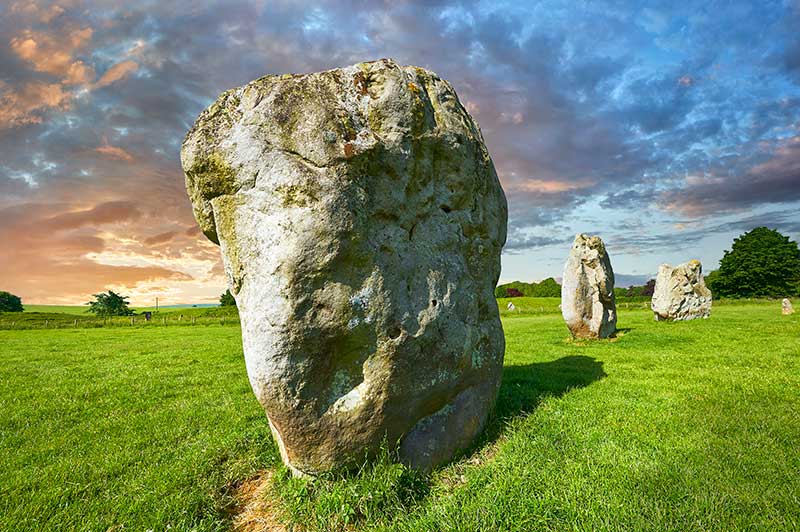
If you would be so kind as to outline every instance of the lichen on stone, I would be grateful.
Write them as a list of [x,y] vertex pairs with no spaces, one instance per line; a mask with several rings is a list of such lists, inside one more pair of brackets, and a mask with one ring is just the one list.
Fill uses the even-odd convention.
[[294,206],[299,207],[307,207],[319,201],[318,195],[319,193],[318,188],[312,185],[312,181],[302,184],[280,185],[275,188],[275,192],[279,197],[283,206],[286,207]]
[[199,119],[185,140],[181,156],[196,217],[204,232],[221,244],[226,273],[239,307],[249,377],[282,450],[282,457],[293,471],[310,474],[347,466],[377,450],[384,440],[399,446],[401,459],[423,470],[446,461],[471,443],[489,415],[501,378],[504,341],[493,292],[500,270],[500,252],[506,237],[507,203],[478,128],[448,83],[426,70],[383,60],[312,74],[263,77],[224,94]]

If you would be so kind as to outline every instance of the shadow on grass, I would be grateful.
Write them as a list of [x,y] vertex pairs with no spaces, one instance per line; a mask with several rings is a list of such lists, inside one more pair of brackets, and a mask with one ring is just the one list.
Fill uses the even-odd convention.
[[495,440],[499,436],[508,420],[519,415],[532,412],[545,397],[553,396],[559,397],[573,389],[584,387],[605,377],[603,363],[589,356],[568,356],[548,362],[509,366],[504,367],[502,384],[499,393],[493,418],[486,430],[484,443]]
[[[284,467],[272,477],[271,492],[266,496],[272,498],[272,513],[266,517],[258,512],[271,506],[262,504],[251,511],[246,499],[247,489],[238,498],[233,522],[260,521],[279,515],[289,523],[302,525],[303,530],[350,530],[366,523],[390,523],[410,514],[432,494],[432,477],[416,472],[398,463],[397,456],[385,444],[378,456],[368,460],[355,472],[338,472],[321,475],[313,481],[294,478]],[[544,398],[550,396],[562,396],[570,390],[583,387],[606,376],[602,363],[588,356],[568,356],[549,362],[505,367],[495,412],[483,434],[470,450],[459,457],[469,457],[497,439],[507,425],[507,421],[522,414],[533,412]],[[452,487],[464,482],[460,472],[439,479],[443,484]]]

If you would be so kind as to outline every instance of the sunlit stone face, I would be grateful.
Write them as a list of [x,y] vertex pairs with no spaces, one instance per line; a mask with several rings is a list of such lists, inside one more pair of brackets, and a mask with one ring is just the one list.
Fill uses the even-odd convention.
[[493,291],[499,274],[500,252],[506,236],[507,204],[480,132],[448,83],[428,71],[383,60],[311,75],[266,77],[225,93],[200,117],[183,144],[182,161],[196,217],[205,234],[221,246],[227,276],[241,314],[244,350],[251,384],[268,417],[286,463],[298,474],[312,474],[347,465],[377,451],[382,442],[398,443],[401,457],[414,467],[427,470],[468,446],[483,426],[500,386],[504,340]]

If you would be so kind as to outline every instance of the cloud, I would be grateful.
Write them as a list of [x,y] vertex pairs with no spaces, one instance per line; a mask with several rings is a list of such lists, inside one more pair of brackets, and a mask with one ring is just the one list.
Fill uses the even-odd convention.
[[516,237],[509,241],[503,249],[503,252],[507,254],[516,254],[525,251],[554,245],[563,246],[571,241],[572,237],[561,236],[557,237],[530,235],[516,235]]
[[[554,249],[591,219],[598,232],[616,232],[631,239],[664,236],[659,228],[685,222],[691,243],[694,224],[734,211],[743,219],[770,204],[779,210],[798,198],[795,137],[800,133],[800,95],[796,7],[786,5],[760,10],[745,2],[701,5],[675,4],[641,8],[599,1],[581,5],[550,1],[497,5],[466,0],[388,2],[345,0],[338,2],[253,2],[199,3],[190,8],[165,1],[145,0],[120,8],[110,3],[87,0],[80,3],[13,2],[0,22],[0,69],[0,209],[19,204],[50,206],[29,223],[43,226],[50,217],[68,221],[109,202],[128,202],[141,214],[93,226],[92,222],[42,235],[42,244],[14,237],[13,249],[28,247],[41,255],[58,252],[53,267],[83,261],[116,260],[126,267],[157,267],[188,272],[195,280],[141,281],[138,289],[161,287],[208,295],[222,286],[203,287],[201,278],[221,282],[220,252],[198,233],[184,188],[178,153],[186,130],[220,92],[266,74],[315,71],[382,57],[430,68],[452,83],[461,99],[479,123],[509,200],[510,222],[508,248],[511,254],[558,258]],[[639,218],[643,223],[634,229],[621,229]]]
[[129,153],[123,149],[119,147],[109,145],[107,140],[104,137],[103,144],[95,149],[95,151],[111,158],[129,162],[133,161],[133,156]]
[[94,80],[96,75],[92,67],[79,60],[71,63],[68,68],[64,78],[63,83],[67,85],[88,85]]
[[43,24],[48,24],[63,14],[65,10],[57,4],[53,4],[48,7],[40,6],[36,1],[18,1],[11,4],[10,12],[25,19],[38,21]]
[[688,249],[707,238],[714,235],[729,233],[743,233],[751,230],[756,227],[764,226],[777,229],[782,232],[792,234],[800,233],[800,219],[798,219],[796,210],[787,210],[783,211],[770,211],[713,224],[687,221],[684,228],[678,231],[673,230],[668,232],[652,231],[646,233],[639,231],[617,232],[607,239],[607,244],[619,254],[628,253],[639,253],[643,250],[647,250],[650,254],[656,255],[663,254],[667,251]]
[[751,162],[748,167],[742,168],[735,165],[733,173],[723,168],[715,169],[701,176],[687,176],[685,187],[664,192],[659,200],[667,209],[695,217],[732,210],[739,210],[756,205],[787,202],[800,200],[800,135],[786,139],[782,139],[767,148],[769,152],[768,158],[760,162]]
[[[128,293],[139,294],[138,287],[145,293],[148,284],[170,282],[173,287],[197,282],[194,275],[186,270],[179,260],[172,260],[173,268],[155,259],[142,260],[146,253],[130,254],[129,249],[139,249],[136,234],[143,215],[137,206],[127,201],[109,201],[86,208],[76,208],[72,205],[59,203],[41,203],[21,204],[0,209],[0,240],[15,251],[0,261],[0,277],[13,291],[29,301],[50,302],[86,300],[90,294],[112,287],[123,287]],[[199,261],[207,264],[198,271],[209,272],[217,263],[201,253]],[[132,264],[128,257],[136,257]],[[185,249],[192,248],[184,242]]]
[[42,122],[45,110],[65,110],[69,108],[72,96],[69,92],[65,92],[60,84],[51,84],[39,82],[33,82],[27,83],[17,90],[3,86],[0,81],[0,129],[9,128],[30,124],[34,124]]
[[162,244],[172,241],[178,234],[176,231],[167,231],[144,239],[144,244],[151,246]]
[[141,212],[131,201],[112,201],[99,204],[89,209],[61,213],[51,217],[44,218],[41,222],[48,231],[56,231],[70,229],[74,229],[85,226],[95,226],[105,224],[136,220],[142,216]]
[[92,27],[72,29],[63,33],[53,33],[47,34],[33,31],[29,29],[23,31],[21,35],[14,37],[10,40],[10,48],[19,58],[32,66],[35,71],[51,74],[68,80],[83,79],[93,73],[92,69],[73,57],[87,46],[93,33]]
[[137,70],[139,66],[135,61],[129,60],[125,60],[110,67],[102,76],[95,85],[96,88],[105,87],[126,78]]

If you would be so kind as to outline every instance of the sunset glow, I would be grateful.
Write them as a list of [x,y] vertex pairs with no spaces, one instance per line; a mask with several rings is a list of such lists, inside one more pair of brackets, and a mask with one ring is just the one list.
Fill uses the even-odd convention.
[[0,263],[1,290],[12,291],[29,303],[82,304],[94,293],[111,288],[130,295],[135,305],[214,302],[226,286],[218,248],[200,233],[192,215],[178,156],[186,130],[220,92],[264,75],[316,71],[384,57],[431,69],[452,83],[465,106],[480,125],[510,202],[509,239],[503,260],[503,281],[558,277],[575,232],[602,234],[617,272],[641,281],[651,277],[660,263],[699,259],[712,270],[733,237],[759,224],[776,228],[796,240],[800,234],[800,10],[798,2],[670,3],[661,7],[635,6],[622,12],[611,4],[560,2],[322,2],[315,5],[290,1],[196,2],[10,1],[0,7]]

